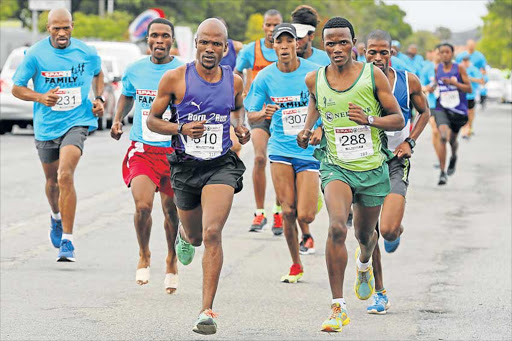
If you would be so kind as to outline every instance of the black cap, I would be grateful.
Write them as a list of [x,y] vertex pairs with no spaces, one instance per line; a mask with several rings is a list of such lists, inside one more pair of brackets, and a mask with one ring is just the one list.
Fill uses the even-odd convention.
[[282,33],[287,33],[291,35],[295,39],[297,39],[297,35],[295,27],[292,24],[288,23],[281,23],[275,27],[273,31],[272,38],[275,39],[279,37]]

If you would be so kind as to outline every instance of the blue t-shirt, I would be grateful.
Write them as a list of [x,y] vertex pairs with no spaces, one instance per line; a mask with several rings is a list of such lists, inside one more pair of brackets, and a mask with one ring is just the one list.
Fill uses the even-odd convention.
[[[156,64],[151,61],[151,57],[146,57],[133,63],[127,67],[123,76],[122,81],[123,85],[122,94],[128,97],[133,97],[135,101],[135,107],[133,125],[130,131],[130,140],[154,146],[165,147],[170,147],[172,136],[168,135],[162,135],[151,131],[147,126],[147,120],[152,103],[156,96],[160,80],[166,71],[174,69],[184,64],[175,57],[171,62],[164,64]],[[169,107],[164,114],[163,118],[169,120],[172,114]]]
[[357,57],[357,61],[365,63],[366,62],[366,58],[365,55],[358,55]]
[[101,61],[95,49],[76,39],[71,38],[69,46],[63,49],[54,48],[51,44],[49,38],[45,38],[26,50],[24,59],[18,67],[13,77],[14,85],[26,87],[31,78],[34,84],[34,92],[44,93],[59,86],[58,94],[60,98],[55,106],[48,107],[40,103],[34,102],[33,118],[35,139],[42,141],[47,141],[61,137],[71,128],[77,126],[88,126],[90,131],[96,129],[98,125],[97,119],[92,112],[92,103],[89,98],[89,93],[93,77],[101,72]]
[[[483,87],[481,84],[480,91],[480,95],[483,96],[487,96],[487,91],[488,91],[486,86],[484,83]],[[487,83],[489,80],[488,76],[486,75],[488,74],[484,75],[483,74],[484,81]]]
[[415,69],[406,62],[396,56],[391,56],[391,66],[395,69],[399,70],[403,70],[408,71],[412,73],[415,73]]
[[310,161],[317,161],[313,156],[314,146],[310,146],[306,149],[300,148],[296,142],[296,136],[304,127],[309,99],[309,91],[304,80],[307,73],[311,71],[317,70],[319,66],[306,60],[299,58],[300,62],[299,68],[293,72],[287,73],[281,72],[278,68],[276,63],[271,64],[258,73],[244,102],[245,109],[249,112],[261,111],[264,103],[271,103],[279,105],[280,109],[276,111],[272,117],[270,128],[271,134],[268,144],[268,154],[272,155],[297,158]]
[[331,62],[326,52],[322,50],[312,47],[313,54],[306,60],[321,66],[326,66],[330,64]]
[[415,55],[414,58],[410,58],[408,57],[410,62],[410,66],[411,64],[415,70],[415,74],[419,77],[421,73],[421,69],[423,68],[424,58],[420,55]]
[[[433,62],[426,60],[420,73],[420,81],[422,86],[426,86],[431,84],[435,84],[435,65]],[[428,93],[427,96],[429,107],[430,108],[435,108],[436,106],[436,97],[434,93]]]
[[485,56],[480,52],[479,51],[475,51],[471,54],[469,55],[468,51],[463,51],[456,56],[456,61],[457,63],[461,63],[464,57],[468,55],[470,56],[470,62],[478,69],[485,69],[485,68],[487,64]]
[[[470,65],[466,70],[468,77],[472,78],[481,79],[483,78],[483,76],[479,70],[479,69],[472,65]],[[476,82],[471,82],[472,89],[472,93],[466,93],[466,98],[469,100],[474,100],[478,91],[480,84]]]
[[[237,57],[236,66],[237,71],[241,72],[245,69],[253,69],[255,57],[255,42],[251,42],[242,49],[239,53]],[[260,39],[260,40],[263,56],[267,61],[272,62],[276,62],[278,58],[273,48],[267,48],[264,44],[265,37]]]

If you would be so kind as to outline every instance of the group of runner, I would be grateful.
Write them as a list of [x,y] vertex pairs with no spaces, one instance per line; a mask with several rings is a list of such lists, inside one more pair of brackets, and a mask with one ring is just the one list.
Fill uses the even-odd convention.
[[[398,68],[393,61],[396,45],[387,31],[375,30],[358,44],[353,26],[346,18],[334,17],[326,23],[320,34],[325,51],[312,47],[319,17],[313,7],[301,5],[291,14],[291,23],[285,23],[279,11],[269,9],[264,16],[265,37],[240,49],[240,43],[229,40],[226,24],[218,18],[207,19],[198,26],[196,41],[197,52],[194,61],[184,64],[169,54],[175,38],[173,24],[165,19],[155,19],[148,25],[147,44],[151,55],[129,66],[123,76],[123,88],[111,130],[111,137],[119,141],[123,133],[123,119],[135,105],[134,122],[129,134],[131,142],[122,165],[123,180],[131,190],[135,205],[134,223],[140,250],[135,280],[140,286],[149,283],[151,256],[149,245],[154,194],[160,191],[168,249],[164,286],[167,293],[173,294],[179,285],[177,259],[185,266],[192,262],[197,247],[204,243],[202,308],[193,330],[202,334],[214,334],[217,329],[216,315],[212,310],[223,261],[222,232],[230,211],[234,195],[242,190],[245,167],[236,152],[251,139],[254,149],[253,181],[256,209],[250,231],[261,231],[266,224],[265,202],[267,154],[276,197],[272,232],[277,235],[284,233],[292,263],[289,271],[280,278],[283,283],[297,283],[305,273],[300,255],[315,253],[310,227],[320,207],[319,188],[323,193],[329,217],[326,259],[332,297],[331,312],[320,328],[325,332],[340,331],[349,321],[343,289],[344,274],[348,259],[345,243],[352,209],[354,230],[359,246],[355,255],[357,273],[354,287],[356,296],[363,301],[371,298],[367,313],[385,314],[390,304],[383,282],[383,269],[378,241],[381,234],[387,252],[393,253],[400,245],[411,157],[417,140],[428,122],[432,107],[438,128],[436,146],[441,168],[440,184],[446,183],[446,143],[450,142],[452,152],[447,173],[453,174],[457,158],[457,133],[467,120],[467,102],[465,93],[473,93],[470,82],[480,82],[479,77],[469,76],[468,56],[461,57],[466,67],[453,63],[453,47],[446,43],[439,46],[440,64],[431,66],[427,86],[412,72]],[[14,76],[13,94],[21,99],[34,102],[34,125],[36,145],[46,178],[46,193],[51,209],[50,239],[54,247],[59,248],[58,261],[75,261],[72,232],[76,206],[73,177],[89,131],[97,128],[97,117],[103,114],[103,77],[100,58],[94,49],[71,37],[73,26],[71,14],[66,9],[54,9],[49,13],[47,26],[50,36],[31,47]],[[87,97],[92,84],[95,98],[92,103]],[[26,86],[31,78],[34,82],[34,91]],[[431,99],[433,92],[439,92],[438,99]],[[431,53],[427,58],[435,63],[435,56]],[[245,127],[246,113],[251,129]]]

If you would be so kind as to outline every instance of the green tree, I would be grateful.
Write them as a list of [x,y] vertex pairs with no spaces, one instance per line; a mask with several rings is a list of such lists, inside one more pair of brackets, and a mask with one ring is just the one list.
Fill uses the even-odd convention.
[[244,42],[247,43],[264,37],[264,33],[262,29],[262,27],[264,19],[262,14],[258,13],[251,15],[248,20],[247,29],[245,36],[246,38]]
[[442,41],[446,41],[450,39],[452,35],[452,33],[450,29],[446,27],[440,26],[441,27],[437,27],[435,31],[435,35]]
[[16,0],[2,0],[4,1],[0,1],[0,20],[4,20],[12,18],[16,18],[16,14],[19,10],[19,8],[18,4]]
[[512,2],[509,0],[496,0],[487,5],[488,10],[488,14],[483,17],[484,24],[482,32],[482,38],[478,44],[478,49],[482,51],[486,57],[488,63],[494,67],[501,68],[512,68],[512,15]]

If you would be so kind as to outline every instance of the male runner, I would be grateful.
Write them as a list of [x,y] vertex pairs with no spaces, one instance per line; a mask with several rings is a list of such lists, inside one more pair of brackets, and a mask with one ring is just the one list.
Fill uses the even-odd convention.
[[[244,164],[230,148],[229,126],[233,125],[241,144],[248,143],[251,134],[244,124],[243,93],[243,80],[238,76],[233,74],[228,66],[218,66],[227,47],[227,30],[219,19],[209,18],[199,25],[195,42],[197,50],[195,61],[165,73],[160,82],[156,99],[151,108],[148,126],[152,131],[166,135],[173,135],[173,145],[175,152],[170,155],[171,178],[182,228],[178,233],[176,248],[178,259],[185,265],[192,261],[194,254],[194,246],[200,246],[203,241],[205,246],[203,258],[203,295],[201,312],[193,330],[201,334],[214,334],[217,329],[215,318],[216,314],[212,312],[213,302],[217,288],[223,259],[222,242],[222,230],[230,212],[234,194],[242,189],[242,176],[245,170]],[[163,119],[163,115],[170,102],[176,106],[176,113],[171,122]]]
[[356,46],[357,57],[357,61],[364,62],[366,62],[365,51],[366,46],[365,43],[361,42],[359,42]]
[[[380,232],[384,240],[384,245],[387,252],[393,252],[398,248],[403,228],[401,224],[405,209],[405,199],[409,183],[408,178],[410,170],[410,158],[417,140],[423,130],[429,121],[430,113],[426,97],[423,92],[419,79],[413,74],[406,71],[394,70],[389,64],[391,53],[391,36],[387,31],[375,30],[368,34],[366,44],[366,60],[381,69],[387,77],[394,95],[400,106],[406,125],[401,131],[387,132],[388,138],[388,147],[395,156],[388,162],[391,191],[384,200],[380,217]],[[382,268],[380,250],[377,242],[373,254],[373,262],[375,281],[375,293],[372,297],[372,302],[367,309],[367,313],[385,314],[390,305],[383,283]],[[409,121],[412,125],[411,112],[412,107],[416,109],[418,117],[410,134]]]
[[[317,69],[318,65],[298,57],[296,52],[298,39],[294,24],[283,23],[275,27],[273,35],[274,42],[273,46],[278,58],[278,62],[271,64],[259,73],[253,83],[244,103],[249,114],[258,113],[266,103],[274,103],[280,107],[273,115],[270,127],[271,135],[268,146],[271,171],[275,192],[282,207],[284,232],[293,263],[288,274],[282,277],[281,281],[289,283],[295,283],[303,276],[303,267],[300,259],[297,226],[296,221],[306,225],[310,224],[314,219],[317,209],[317,204],[319,180],[318,173],[320,164],[313,156],[314,147],[310,146],[305,150],[298,147],[295,138],[297,133],[303,129],[305,121],[309,96],[309,92],[303,80],[307,73]],[[315,137],[320,140],[321,135]]]
[[[437,101],[436,109],[433,112],[440,134],[439,159],[441,172],[438,185],[445,185],[447,182],[447,175],[451,175],[455,172],[458,144],[457,137],[460,130],[468,121],[467,111],[468,105],[466,97],[466,93],[471,93],[472,89],[470,82],[464,67],[452,62],[454,49],[452,45],[448,43],[441,43],[439,47],[441,63],[436,66],[436,85],[439,89],[439,97]],[[448,167],[446,170],[446,144],[449,141],[452,153]]]
[[485,56],[481,52],[476,49],[476,44],[474,40],[470,39],[466,41],[466,50],[460,53],[456,57],[456,62],[461,63],[464,57],[469,55],[470,61],[482,74],[486,74],[486,68],[487,64]]
[[[183,63],[169,53],[174,41],[174,25],[166,19],[158,18],[149,23],[147,41],[151,56],[142,59],[128,66],[123,77],[123,89],[117,105],[117,112],[112,124],[111,133],[112,138],[119,140],[122,134],[122,122],[124,118],[131,110],[135,101],[136,109],[134,115],[133,125],[130,131],[131,144],[123,161],[123,177],[126,184],[131,189],[135,204],[135,212],[134,221],[139,247],[139,260],[136,273],[136,282],[140,285],[148,284],[150,276],[150,259],[151,255],[149,244],[152,222],[151,216],[155,192],[160,191],[168,249],[168,255],[166,261],[166,273],[164,285],[166,291],[171,295],[178,287],[177,267],[174,246],[178,224],[178,218],[175,205],[173,201],[174,195],[170,182],[170,168],[165,154],[172,152],[170,136],[153,133],[147,126],[147,121],[150,108],[157,92],[159,81],[165,72],[179,67]],[[170,118],[171,112],[169,107],[165,113],[166,119]]]
[[[101,61],[95,49],[72,37],[73,23],[71,14],[64,8],[50,10],[48,15],[47,30],[51,36],[38,42],[28,49],[24,58],[13,77],[14,85],[12,91],[13,95],[23,100],[34,102],[34,130],[36,146],[46,179],[46,195],[51,208],[51,222],[50,239],[54,247],[59,249],[57,261],[75,262],[75,255],[72,235],[77,199],[74,184],[74,173],[83,151],[85,141],[89,132],[98,126],[97,117],[102,115],[104,99],[101,95],[104,87],[103,76],[101,69]],[[92,82],[95,99],[92,104],[88,97]],[[29,79],[33,80],[35,90],[30,90],[27,86]]]
[[481,86],[485,84],[484,78],[480,70],[473,65],[470,60],[470,56],[467,55],[463,57],[461,65],[465,68],[469,79],[471,83],[472,89],[471,93],[467,93],[466,96],[468,103],[468,121],[462,129],[462,137],[468,139],[473,135],[473,124],[475,116],[475,100],[477,92],[479,92]]
[[408,59],[409,57],[409,63],[415,70],[415,74],[419,77],[422,67],[423,67],[424,59],[421,55],[418,54],[417,46],[414,44],[410,44],[407,50],[407,54],[406,55]]
[[[279,107],[274,104],[269,104],[264,106],[260,116],[267,117],[259,121],[255,121],[249,120],[251,131],[251,137],[254,150],[254,163],[252,175],[254,194],[256,204],[256,208],[251,226],[249,230],[253,232],[260,231],[266,226],[267,222],[265,211],[266,174],[265,172],[267,161],[267,146],[270,135],[270,119],[272,115]],[[252,82],[261,70],[272,63],[277,61],[277,57],[272,47],[272,33],[275,27],[282,23],[282,17],[279,11],[272,9],[265,12],[264,17],[263,29],[265,33],[265,37],[247,45],[240,52],[238,57],[235,71],[239,76],[243,77],[243,69],[251,70],[251,77],[246,77],[244,94],[248,93]],[[282,219],[281,208],[277,200],[273,208],[273,215],[274,219],[272,229],[273,232],[276,236],[282,234]]]
[[388,81],[380,69],[368,63],[354,62],[351,57],[351,50],[356,42],[354,30],[350,22],[344,18],[336,17],[331,19],[325,24],[323,33],[324,47],[331,60],[331,64],[307,75],[306,81],[310,94],[307,118],[304,129],[297,136],[298,145],[304,148],[308,145],[312,127],[320,115],[323,124],[324,134],[320,148],[315,151],[315,155],[321,162],[321,180],[330,221],[326,250],[326,259],[332,296],[332,313],[322,325],[322,331],[342,331],[342,326],[349,323],[343,292],[344,273],[347,262],[347,253],[345,242],[347,231],[346,223],[351,204],[354,203],[354,224],[355,234],[360,246],[356,252],[357,275],[354,287],[356,295],[359,299],[367,299],[372,295],[374,284],[371,255],[377,242],[377,233],[375,228],[384,199],[390,190],[388,167],[386,162],[393,155],[386,147],[385,134],[383,130],[396,131],[404,128],[404,119],[399,106],[391,91]]
[[325,66],[329,64],[330,60],[325,51],[314,48],[312,44],[315,35],[315,31],[319,21],[317,12],[313,7],[306,5],[300,5],[291,13],[292,23],[296,30],[297,34],[297,56],[303,58],[320,66]]
[[391,62],[391,66],[396,70],[405,70],[410,72],[414,72],[414,68],[409,64],[409,59],[406,55],[401,52],[400,51],[401,45],[399,41],[393,39],[392,44],[392,55],[390,60]]

